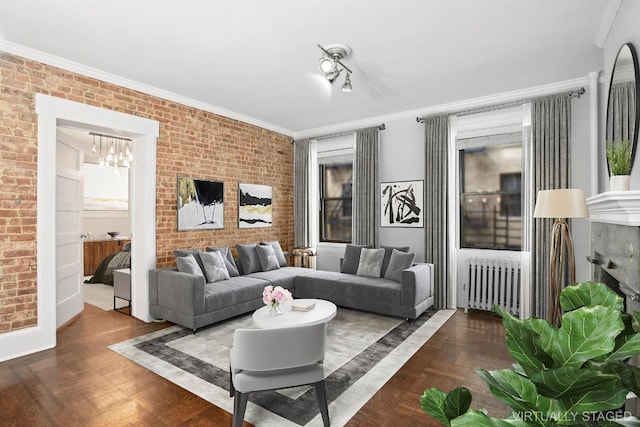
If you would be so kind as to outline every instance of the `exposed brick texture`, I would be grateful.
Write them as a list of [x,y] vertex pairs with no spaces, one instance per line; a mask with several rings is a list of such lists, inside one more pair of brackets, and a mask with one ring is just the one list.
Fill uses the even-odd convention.
[[[36,245],[37,119],[35,111],[35,94],[40,93],[159,121],[160,133],[157,143],[156,214],[158,266],[174,265],[172,250],[178,248],[202,248],[206,246],[255,242],[263,240],[279,240],[285,250],[291,250],[293,243],[293,150],[290,137],[237,121],[12,55],[0,51],[0,333],[37,325]],[[177,231],[176,189],[178,176],[224,181],[225,197],[224,230]],[[237,187],[240,182],[273,186],[273,226],[269,228],[238,229],[238,198]]]

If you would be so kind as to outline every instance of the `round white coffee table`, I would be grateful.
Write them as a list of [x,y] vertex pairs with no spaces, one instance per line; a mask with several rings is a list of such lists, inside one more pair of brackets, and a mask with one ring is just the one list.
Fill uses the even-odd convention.
[[[335,304],[326,300],[316,299],[297,299],[284,304],[283,314],[273,316],[270,312],[270,307],[266,305],[253,313],[253,321],[256,326],[262,329],[281,328],[321,323],[329,321],[335,317],[337,309]],[[293,311],[290,306],[298,304],[303,305],[310,303],[315,303],[314,307],[308,311]]]

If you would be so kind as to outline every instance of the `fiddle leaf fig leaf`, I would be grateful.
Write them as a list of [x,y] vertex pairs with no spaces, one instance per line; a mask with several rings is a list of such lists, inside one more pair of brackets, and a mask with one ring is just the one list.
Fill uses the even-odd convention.
[[612,374],[606,374],[597,368],[588,369],[572,367],[562,367],[556,369],[541,371],[534,374],[531,379],[536,385],[539,392],[547,397],[560,400],[565,399],[575,398],[586,394],[595,387],[604,390],[613,391],[619,381],[619,376]]
[[445,425],[450,425],[450,420],[445,414],[444,408],[447,395],[442,391],[435,388],[431,388],[424,391],[420,399],[421,406],[424,412]]
[[538,394],[535,384],[529,379],[510,370],[499,370],[493,371],[479,370],[477,374],[488,384],[492,394],[504,402],[515,411],[521,413],[538,412],[533,416],[538,417],[542,415],[538,409],[541,403],[545,406],[551,406],[551,402],[547,405],[543,402],[539,402],[539,399],[548,399]]
[[620,312],[604,306],[595,306],[591,307],[582,307],[565,314],[562,318],[562,326],[551,334],[540,335],[544,349],[548,349],[556,367],[569,366],[580,367],[585,361],[605,355],[613,351],[615,346],[615,338],[624,328]]
[[458,387],[447,394],[444,404],[444,413],[447,419],[451,420],[467,412],[470,406],[472,399],[470,391],[466,388],[462,387]]
[[553,361],[539,344],[539,335],[553,334],[553,328],[544,320],[531,318],[523,320],[516,318],[512,314],[501,308],[496,306],[495,311],[502,317],[506,332],[505,340],[508,350],[518,362],[522,370],[529,375],[534,372],[542,370],[553,365]]
[[640,311],[637,311],[633,313],[632,320],[632,325],[633,329],[637,332],[640,332]]
[[623,335],[617,337],[614,351],[604,359],[607,361],[620,360],[624,360],[636,354],[640,354],[640,334],[637,333],[632,335]]
[[565,287],[560,294],[560,305],[565,312],[571,311],[584,306],[588,307],[598,305],[608,307],[620,311],[624,311],[624,300],[606,285],[602,283],[586,282],[581,282]]
[[567,409],[567,413],[597,412],[617,409],[621,407],[625,402],[628,390],[620,381],[613,390],[602,390],[599,388],[594,388],[589,392],[582,396],[571,399],[568,399]]

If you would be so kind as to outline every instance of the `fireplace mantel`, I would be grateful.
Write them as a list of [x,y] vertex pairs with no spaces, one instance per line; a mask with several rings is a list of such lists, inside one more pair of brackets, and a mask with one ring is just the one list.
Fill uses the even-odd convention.
[[607,223],[631,226],[640,226],[640,191],[617,191],[613,192],[606,192],[587,198],[587,204],[591,221],[596,222]]

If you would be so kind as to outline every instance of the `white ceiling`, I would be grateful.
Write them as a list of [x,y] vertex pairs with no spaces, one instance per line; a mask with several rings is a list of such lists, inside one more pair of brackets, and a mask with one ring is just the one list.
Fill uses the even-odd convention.
[[[129,87],[136,87],[215,112],[242,119],[290,135],[334,125],[415,110],[453,102],[579,78],[602,69],[602,51],[594,43],[609,0],[305,0],[95,0],[24,0],[0,2],[0,49],[26,52],[60,65],[72,60],[72,70],[84,69],[88,75],[104,75]],[[341,93],[342,76],[332,88],[318,70],[319,51],[315,44],[346,43],[354,50],[344,62],[352,71],[353,93]]]

